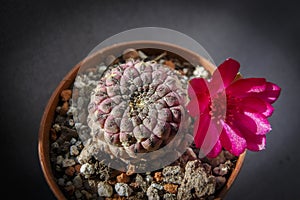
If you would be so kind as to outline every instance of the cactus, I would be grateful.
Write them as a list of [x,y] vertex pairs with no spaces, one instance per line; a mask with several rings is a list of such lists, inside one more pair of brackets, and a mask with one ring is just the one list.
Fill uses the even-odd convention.
[[[146,153],[154,151],[168,144],[174,137],[177,133],[179,127],[187,116],[184,107],[187,102],[186,86],[182,81],[179,73],[167,67],[166,65],[158,63],[152,60],[146,62],[138,60],[128,59],[126,62],[109,68],[104,74],[92,94],[88,108],[88,123],[92,130],[91,134],[94,141],[103,146],[101,149],[107,149],[104,151],[109,151],[116,156],[135,157],[139,153]],[[125,151],[120,152],[120,148]]]

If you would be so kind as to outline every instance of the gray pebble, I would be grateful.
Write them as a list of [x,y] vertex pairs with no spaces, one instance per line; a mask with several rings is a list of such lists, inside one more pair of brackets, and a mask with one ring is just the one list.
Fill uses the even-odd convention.
[[67,181],[66,183],[66,187],[67,186],[73,185],[72,181]]
[[56,164],[59,165],[61,165],[64,159],[62,155],[58,155],[60,156],[57,156],[56,160]]
[[149,200],[160,200],[160,197],[157,189],[151,186],[147,189],[147,193],[146,193]]
[[163,186],[161,184],[153,183],[150,185],[154,188],[159,189],[157,190],[162,190],[163,188]]
[[83,183],[82,179],[80,175],[78,175],[74,177],[73,182],[74,186],[77,188],[81,188],[83,184]]
[[180,166],[168,166],[164,168],[162,172],[164,182],[168,183],[179,184],[180,184],[182,180],[184,175],[183,170]]
[[52,150],[57,149],[59,148],[59,144],[57,142],[53,142],[51,145],[51,148]]
[[78,199],[80,199],[82,197],[82,193],[78,190],[74,190],[76,191],[73,193],[75,193],[75,197]]
[[57,185],[64,186],[65,184],[65,179],[63,178],[59,178],[57,182],[59,184]]
[[111,197],[113,193],[113,189],[112,186],[107,183],[103,182],[99,182],[97,188],[98,186],[98,195],[101,197]]
[[62,166],[65,167],[69,167],[74,165],[77,163],[73,160],[75,159],[64,159],[62,162]]
[[75,138],[71,138],[70,142],[72,145],[76,143],[77,140]]

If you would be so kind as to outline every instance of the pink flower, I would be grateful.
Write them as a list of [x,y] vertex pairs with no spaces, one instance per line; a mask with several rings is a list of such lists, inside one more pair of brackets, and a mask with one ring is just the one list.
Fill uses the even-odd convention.
[[201,152],[209,157],[215,157],[221,152],[222,148],[227,150],[237,157],[247,149],[253,151],[259,151],[265,148],[266,142],[266,134],[271,131],[271,126],[267,118],[271,116],[274,110],[272,104],[276,101],[280,94],[281,88],[275,84],[267,81],[263,78],[238,78],[237,74],[241,65],[236,61],[229,58],[219,66],[212,76],[210,81],[200,78],[193,78],[189,83],[188,89],[190,100],[187,106],[188,112],[195,119],[194,132],[194,141],[197,148],[200,148]]

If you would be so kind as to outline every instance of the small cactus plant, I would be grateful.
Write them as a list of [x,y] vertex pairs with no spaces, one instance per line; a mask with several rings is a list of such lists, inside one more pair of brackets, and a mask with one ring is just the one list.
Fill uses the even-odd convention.
[[173,139],[182,123],[184,123],[188,117],[184,108],[188,100],[186,89],[186,83],[184,84],[179,73],[171,69],[165,65],[152,60],[147,62],[137,59],[127,59],[125,63],[110,67],[104,74],[92,94],[88,109],[89,114],[88,119],[88,123],[91,128],[91,134],[93,141],[98,143],[101,147],[100,148],[118,157],[129,158],[135,158],[140,153],[146,153],[154,151],[166,145]]

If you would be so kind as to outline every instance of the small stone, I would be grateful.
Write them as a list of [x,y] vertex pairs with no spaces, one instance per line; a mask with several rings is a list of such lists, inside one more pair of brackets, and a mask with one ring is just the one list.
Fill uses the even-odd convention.
[[72,195],[74,193],[75,189],[74,185],[68,185],[64,187],[65,191],[70,195]]
[[152,176],[151,175],[147,175],[145,179],[147,183],[151,183],[153,180]]
[[169,193],[165,193],[163,197],[164,200],[176,200],[176,195],[174,194]]
[[75,167],[74,167],[76,172],[79,173],[80,171],[81,165],[80,164],[76,164]]
[[[66,183],[66,187],[67,186],[73,185],[72,181],[67,181]],[[65,178],[67,178],[66,176]]]
[[75,172],[75,168],[71,166],[67,167],[67,169],[65,170],[65,174],[69,176],[73,176]]
[[228,151],[224,151],[224,155],[227,160],[232,160],[236,158],[236,156],[235,156]]
[[117,182],[120,183],[127,183],[131,180],[130,179],[126,174],[127,173],[122,173],[118,176],[117,177]]
[[94,165],[88,163],[84,163],[86,164],[81,165],[80,172],[87,178],[91,176],[89,175],[93,175],[95,172],[95,170]]
[[225,184],[226,182],[226,178],[222,176],[217,176],[216,179],[216,189],[218,190],[222,188]]
[[137,59],[139,56],[138,52],[134,49],[130,48],[123,51],[123,59],[126,60],[130,58],[135,59]]
[[163,172],[155,172],[154,177],[155,181],[157,182],[161,182],[163,180],[162,173]]
[[211,164],[213,168],[219,165],[224,163],[226,160],[225,156],[224,155],[224,151],[220,151],[222,152],[215,158],[207,158],[208,162],[209,163]]
[[60,156],[57,156],[56,160],[56,164],[59,165],[61,165],[64,159],[62,155],[58,155]]
[[166,60],[164,64],[166,65],[173,70],[175,69],[175,64],[170,60]]
[[55,150],[59,148],[59,146],[58,142],[53,142],[51,145],[51,150]]
[[73,119],[69,119],[68,124],[69,122],[69,126],[73,127],[75,123]]
[[144,200],[145,198],[145,193],[143,192],[136,192],[135,195],[133,195],[129,197],[128,196],[128,200]]
[[54,128],[52,128],[51,127],[50,132],[51,141],[55,141],[57,138],[57,134]]
[[163,176],[163,181],[167,183],[180,184],[184,175],[183,170],[180,166],[168,166],[164,168],[162,172]]
[[101,197],[111,197],[113,193],[113,189],[112,186],[107,183],[103,182],[99,182],[97,186],[98,195]]
[[72,145],[71,147],[70,145],[70,155],[73,156],[77,156],[79,154],[79,150],[78,150],[76,145]]
[[229,171],[230,167],[225,164],[220,164],[219,166],[214,168],[213,170],[214,174],[222,176],[226,175]]
[[172,194],[176,194],[177,192],[178,185],[172,184],[168,184],[170,183],[164,185],[164,190]]
[[83,183],[82,179],[80,175],[78,175],[74,177],[73,182],[74,186],[77,188],[81,188],[83,184]]
[[115,191],[119,194],[117,195],[124,196],[128,196],[126,197],[130,196],[133,191],[128,184],[124,183],[116,183],[115,187]]
[[61,97],[62,101],[67,101],[71,98],[72,94],[72,91],[69,89],[65,90],[64,89],[61,93]]
[[61,128],[59,124],[53,124],[52,128],[53,126],[53,128],[56,132],[56,133],[61,131]]
[[157,190],[162,190],[164,188],[161,184],[153,183],[150,185],[154,188],[159,189]]
[[60,115],[64,116],[65,115],[66,115],[69,108],[69,106],[68,102],[64,102],[62,106],[60,111]]
[[141,188],[145,193],[147,189],[147,184],[143,179],[143,177],[139,174],[137,174],[135,178],[135,181],[133,185],[131,185],[135,188]]
[[78,190],[75,190],[74,194],[75,194],[76,199],[80,199],[82,197],[82,193]]
[[155,188],[151,186],[147,189],[147,191],[146,195],[147,193],[147,198],[150,200],[160,200],[160,195],[159,197],[158,189]]
[[61,106],[57,106],[55,110],[57,114],[58,112],[59,114],[61,107]]
[[198,160],[194,160],[196,161],[190,161],[186,164],[184,178],[178,190],[177,198],[180,199],[193,199],[193,197],[200,198],[209,195],[213,194],[215,192],[215,188],[216,182],[215,177],[208,174],[206,172],[202,165],[202,163]]
[[126,172],[126,175],[130,176],[131,175],[135,173],[135,166],[130,164],[129,164],[128,168]]
[[108,180],[107,182],[111,185],[114,185],[118,182],[115,180]]
[[92,189],[90,190],[96,191],[97,191],[98,186],[97,188],[98,182],[96,180],[90,179],[88,180],[86,181],[88,182],[84,182],[85,188]]
[[74,160],[72,159],[64,159],[62,162],[62,166],[64,167],[68,167],[72,166],[76,164]]
[[65,184],[65,179],[63,178],[59,178],[57,181],[58,185],[60,186],[64,186]]
[[92,194],[85,190],[81,190],[81,193],[84,195],[85,199],[92,199],[93,195],[92,197]]
[[73,137],[72,137],[70,141],[70,142],[73,146],[75,144],[77,140]]

